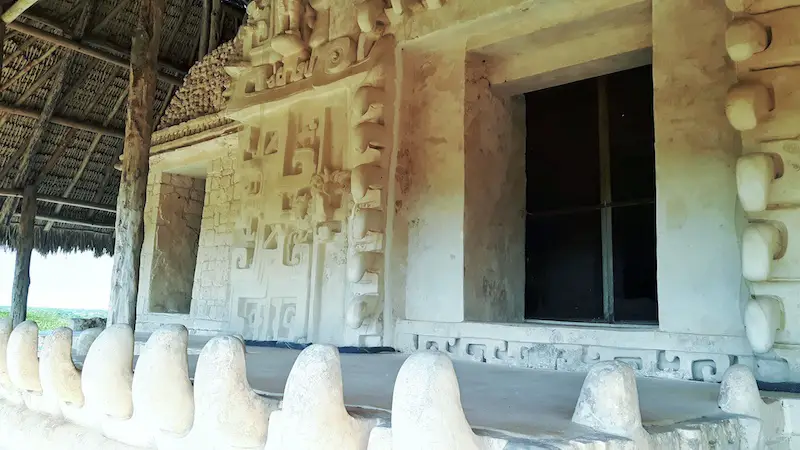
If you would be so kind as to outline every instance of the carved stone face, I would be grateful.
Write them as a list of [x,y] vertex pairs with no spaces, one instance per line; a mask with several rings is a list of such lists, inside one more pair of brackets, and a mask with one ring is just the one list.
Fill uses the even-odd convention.
[[306,193],[295,196],[292,203],[292,214],[295,219],[302,219],[306,217],[308,213],[309,206],[310,200],[310,195],[307,193]]

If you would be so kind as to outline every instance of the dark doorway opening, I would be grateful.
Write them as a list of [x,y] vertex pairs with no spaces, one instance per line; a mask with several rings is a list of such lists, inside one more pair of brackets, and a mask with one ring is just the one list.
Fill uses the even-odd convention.
[[526,319],[619,323],[656,323],[658,319],[656,276],[655,169],[652,74],[651,65],[526,94],[527,137],[526,141],[527,207],[526,230]]

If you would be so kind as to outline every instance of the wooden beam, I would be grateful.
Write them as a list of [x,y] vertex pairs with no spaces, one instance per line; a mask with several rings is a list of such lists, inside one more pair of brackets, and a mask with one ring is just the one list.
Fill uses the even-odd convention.
[[0,169],[0,181],[5,180],[8,175],[13,167],[22,156],[31,139],[30,135],[26,140],[24,144],[18,147],[4,165]]
[[[75,129],[91,132],[123,139],[125,134],[122,131],[91,123],[78,120],[55,116],[50,118],[50,122],[56,124]],[[41,115],[41,111],[7,105],[0,104],[0,113],[9,114],[32,118],[37,118]]]
[[[38,28],[19,22],[14,22],[8,25],[8,29],[23,33],[51,43],[106,62],[120,67],[129,68],[129,61],[109,54],[106,52],[92,48],[80,42],[42,30]],[[178,86],[182,85],[182,80],[171,75],[161,73],[157,73],[157,78],[173,85]]]
[[200,27],[201,25],[199,40],[197,59],[199,61],[208,54],[209,34],[209,30],[211,19],[211,0],[202,0],[202,14],[200,20]]
[[24,12],[32,6],[38,1],[36,0],[17,0],[16,2],[4,11],[1,17],[2,21],[7,24],[11,23],[15,20]]
[[[89,78],[89,74],[93,72],[99,62],[99,60],[91,59],[79,74],[75,77],[75,81],[71,84],[62,97],[60,102],[59,109],[63,110],[69,103],[72,97]],[[112,79],[106,84],[111,84]],[[113,72],[114,78],[116,75]]]
[[153,117],[153,109],[157,80],[157,61],[166,0],[141,0],[137,24],[132,43],[129,91],[129,100],[124,147],[124,158],[117,204],[116,233],[108,324],[124,323],[134,329],[136,322],[136,311],[141,253],[144,239],[144,213],[149,164],[149,155]]
[[16,253],[15,268],[12,291],[11,314],[13,327],[26,320],[28,295],[30,284],[30,264],[34,241],[34,228],[37,206],[35,195],[35,188],[31,186],[26,186],[24,191],[16,244]]
[[4,52],[3,50],[4,46],[4,42],[6,38],[6,26],[5,22],[1,22],[0,25],[0,74],[2,74],[2,70],[4,62]]
[[[35,217],[36,220],[61,223],[105,230],[112,230],[116,227],[111,224],[104,224],[66,218],[50,215],[41,215],[37,214]],[[15,214],[15,217],[22,217],[18,214]]]
[[89,34],[95,34],[99,32],[123,10],[127,7],[131,0],[119,0],[114,8],[96,25],[92,28]]
[[[19,188],[28,184],[29,170],[30,162],[35,154],[47,125],[53,114],[58,103],[63,86],[64,79],[66,75],[65,69],[68,63],[64,63],[62,69],[57,72],[51,83],[50,89],[46,96],[42,110],[37,118],[31,135],[26,143],[24,152],[21,157],[13,181],[13,186]],[[6,222],[16,207],[16,201],[6,201],[0,209],[0,222]],[[64,59],[70,59],[69,54]]]
[[36,187],[40,186],[46,177],[63,155],[72,143],[76,134],[76,130],[72,127],[61,137],[59,145],[50,157],[43,168],[39,172],[36,179],[33,183]]
[[[11,53],[7,59],[7,61],[11,61],[20,55],[34,42],[35,42],[35,38],[31,37],[28,37]],[[5,25],[2,26],[5,27]]]
[[[73,207],[116,214],[116,207],[102,204],[77,200],[65,199],[60,197],[48,196],[43,196],[41,195],[36,197],[36,201],[61,205],[65,205]],[[0,197],[15,198],[24,198],[24,190],[0,189]]]
[[[58,46],[53,45],[47,50],[39,57],[27,63],[23,68],[18,71],[7,81],[0,86],[0,92],[5,91],[18,80],[23,77],[31,70],[38,65],[47,59],[57,50],[58,50]],[[60,63],[58,61],[53,65],[57,65]]]
[[[61,59],[58,63],[54,64],[46,71],[39,76],[22,94],[14,103],[13,107],[19,107],[41,88],[46,82],[52,78],[57,71],[61,68],[62,64],[67,61]],[[9,115],[0,112],[0,129],[7,121]]]
[[[100,38],[92,36],[87,36],[81,40],[81,42],[95,47],[99,50],[104,51],[109,54],[112,55],[116,54],[121,55],[125,58],[129,57],[130,53],[127,49],[106,41]],[[169,62],[160,59],[158,65],[160,69],[165,69],[172,72],[181,74],[182,78],[186,76],[186,72]]]
[[175,36],[179,33],[184,24],[189,12],[191,8],[185,7],[181,8],[181,12],[177,24],[168,32],[170,33],[164,40],[164,50],[168,53],[170,53],[173,45]]
[[[85,154],[80,166],[62,195],[62,198],[68,198],[81,178],[91,158],[103,135],[101,134],[96,134]],[[112,109],[107,115],[104,121],[103,125],[107,125],[112,120],[127,97],[128,90],[123,90],[118,97]],[[53,227],[53,222],[48,222],[43,230],[48,231]],[[60,213],[63,205],[58,204],[55,209],[56,214]]]
[[208,46],[207,53],[213,52],[219,44],[221,36],[221,0],[211,0],[211,10],[209,20],[209,28],[208,37],[209,41]]

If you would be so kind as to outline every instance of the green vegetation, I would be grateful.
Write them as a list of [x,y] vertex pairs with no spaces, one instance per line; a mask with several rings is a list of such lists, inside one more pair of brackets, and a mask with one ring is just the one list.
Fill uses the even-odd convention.
[[[74,318],[81,318],[104,317],[107,315],[107,311],[99,310],[67,309],[45,308],[28,308],[28,320],[32,320],[36,322],[40,331],[46,331],[70,325],[69,319]],[[9,314],[9,306],[4,306],[0,308],[0,318],[6,318]]]

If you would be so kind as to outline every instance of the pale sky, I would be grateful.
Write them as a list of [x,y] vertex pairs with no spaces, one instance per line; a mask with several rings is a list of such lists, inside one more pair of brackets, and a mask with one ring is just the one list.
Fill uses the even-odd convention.
[[[95,258],[92,252],[63,254],[52,254],[45,257],[34,251],[31,263],[31,283],[28,302],[29,307],[65,308],[72,309],[107,309],[109,296],[112,267],[112,257],[106,256]],[[15,253],[0,247],[0,306],[10,305],[15,261]]]

